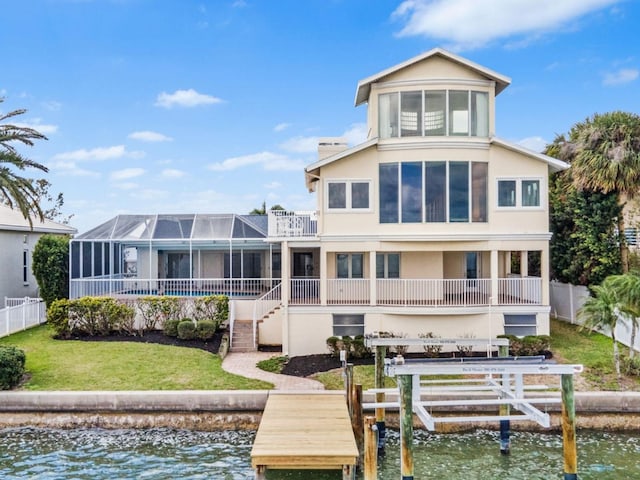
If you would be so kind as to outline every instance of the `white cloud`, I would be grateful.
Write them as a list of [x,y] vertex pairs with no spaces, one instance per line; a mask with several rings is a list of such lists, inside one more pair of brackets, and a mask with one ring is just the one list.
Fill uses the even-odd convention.
[[639,69],[628,68],[624,68],[618,70],[614,72],[609,72],[604,75],[603,81],[603,85],[608,86],[614,86],[629,83],[636,80],[640,73]]
[[136,131],[128,135],[128,138],[141,141],[148,142],[161,142],[172,141],[173,138],[157,132],[149,131]]
[[243,8],[247,6],[247,4],[245,0],[235,0],[232,4],[232,8]]
[[291,126],[291,124],[289,123],[284,122],[276,125],[273,129],[274,132],[280,132],[285,130]]
[[56,161],[60,160],[75,161],[101,161],[122,158],[124,157],[136,159],[142,158],[145,154],[140,151],[127,151],[124,145],[116,145],[118,146],[104,147],[99,147],[88,150],[86,149],[80,149],[72,151],[59,153],[53,156],[52,160]]
[[215,163],[208,166],[209,169],[215,171],[228,171],[252,165],[259,165],[265,170],[294,170],[303,169],[304,163],[299,160],[292,159],[285,155],[265,151],[263,152],[236,157],[226,159],[222,162]]
[[63,176],[95,177],[100,177],[100,173],[93,171],[77,167],[76,163],[72,161],[61,160],[59,161],[52,162],[47,165],[51,172]]
[[0,97],[2,97],[6,96],[7,92],[7,90],[3,88],[4,89],[0,89]]
[[161,177],[172,179],[184,177],[186,174],[184,171],[176,169],[163,169],[161,173]]
[[286,151],[290,152],[299,153],[307,153],[316,152],[318,147],[318,143],[319,137],[313,136],[309,137],[297,136],[285,141],[278,146]]
[[521,140],[517,141],[517,144],[528,149],[536,152],[541,153],[550,142],[548,142],[540,136],[534,136],[532,137],[528,137]]
[[398,34],[400,36],[423,36],[450,43],[447,47],[456,50],[465,50],[482,47],[496,40],[515,36],[532,37],[565,27],[571,22],[587,14],[616,3],[621,0],[492,0],[490,4],[476,0],[404,0],[392,14],[392,18],[403,21],[404,25]]
[[157,200],[165,198],[169,196],[169,192],[168,191],[153,189],[143,189],[132,192],[131,197],[142,200]]
[[114,184],[115,187],[120,189],[123,190],[133,190],[139,188],[139,184],[138,184],[134,182],[124,182],[120,183]]
[[41,123],[41,119],[36,118],[29,122],[15,123],[13,125],[24,128],[28,128],[36,130],[41,133],[45,135],[49,135],[57,132],[58,128],[58,125],[45,124]]
[[267,189],[277,189],[281,187],[282,187],[282,185],[281,183],[276,181],[273,181],[269,183],[262,186]]
[[343,137],[347,138],[348,144],[352,146],[359,145],[367,140],[368,129],[366,123],[354,123],[343,133]]
[[46,109],[52,111],[57,111],[61,109],[62,107],[62,103],[54,100],[50,100],[52,101],[46,101],[42,102],[42,106]]
[[121,170],[113,171],[110,175],[111,180],[124,180],[137,177],[143,175],[145,172],[145,170],[141,168],[126,168]]
[[222,102],[221,99],[210,95],[198,93],[195,89],[189,89],[187,90],[177,90],[173,93],[169,93],[163,92],[158,95],[155,106],[166,108],[171,108],[175,106],[184,107],[193,107],[203,105],[216,104]]

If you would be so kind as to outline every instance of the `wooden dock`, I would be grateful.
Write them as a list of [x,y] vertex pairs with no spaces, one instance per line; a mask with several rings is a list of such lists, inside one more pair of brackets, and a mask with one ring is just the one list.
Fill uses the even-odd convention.
[[269,397],[255,438],[251,454],[252,466],[256,471],[256,479],[264,478],[264,472],[268,469],[338,469],[343,471],[343,478],[350,478],[357,462],[358,452],[344,395],[330,394],[278,394],[272,393]]

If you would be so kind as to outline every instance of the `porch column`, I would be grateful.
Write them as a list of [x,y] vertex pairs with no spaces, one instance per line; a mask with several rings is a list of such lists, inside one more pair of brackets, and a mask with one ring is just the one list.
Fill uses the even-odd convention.
[[490,292],[491,298],[491,304],[496,306],[499,302],[499,273],[498,250],[491,250],[490,255],[490,268],[491,288]]
[[281,249],[281,299],[283,305],[288,307],[290,295],[290,253],[287,241],[283,241]]
[[370,292],[370,305],[377,305],[377,270],[376,255],[377,255],[375,251],[369,251],[369,276],[370,286],[369,284]]
[[528,251],[521,251],[520,263],[520,267],[521,277],[524,278],[528,276]]
[[510,251],[506,251],[505,254],[505,277],[509,278],[509,276],[512,272],[511,267],[512,263],[512,252]]
[[550,305],[550,290],[549,281],[550,277],[549,260],[549,248],[548,243],[541,251],[540,257],[541,279],[541,301],[542,305]]
[[321,244],[320,251],[320,269],[319,276],[320,304],[326,307],[327,303],[327,292],[328,288],[327,275],[327,253],[324,247]]

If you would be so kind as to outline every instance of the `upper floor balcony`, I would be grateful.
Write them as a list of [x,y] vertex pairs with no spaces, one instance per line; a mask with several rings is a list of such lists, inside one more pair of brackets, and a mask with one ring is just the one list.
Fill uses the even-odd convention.
[[317,211],[305,211],[293,212],[282,210],[272,210],[268,212],[268,237],[273,238],[312,238],[317,236]]

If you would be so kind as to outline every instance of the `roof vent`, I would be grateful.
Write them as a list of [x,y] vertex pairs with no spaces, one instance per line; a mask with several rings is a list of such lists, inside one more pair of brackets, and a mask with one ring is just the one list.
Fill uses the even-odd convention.
[[348,149],[348,143],[346,137],[325,137],[323,138],[319,138],[318,143],[318,160],[321,160],[343,151]]

